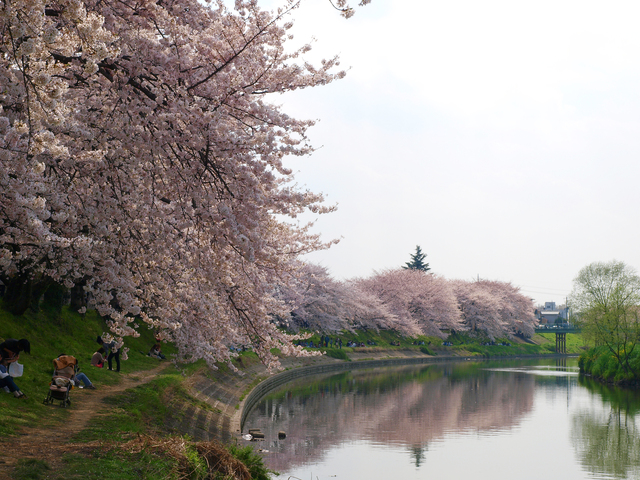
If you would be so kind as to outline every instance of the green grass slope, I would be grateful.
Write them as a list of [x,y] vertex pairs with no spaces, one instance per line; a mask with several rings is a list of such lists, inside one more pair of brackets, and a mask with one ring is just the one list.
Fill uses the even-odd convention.
[[[261,456],[250,447],[223,446],[215,443],[193,443],[187,437],[166,434],[165,422],[176,403],[189,403],[205,409],[212,408],[189,395],[184,383],[190,375],[205,367],[202,361],[176,369],[169,364],[149,382],[117,394],[109,394],[109,386],[119,382],[120,374],[90,366],[90,357],[98,347],[95,338],[107,329],[105,323],[94,311],[82,316],[65,308],[58,316],[45,312],[29,312],[22,316],[15,316],[0,309],[0,337],[5,338],[28,338],[31,344],[31,355],[21,354],[20,361],[24,366],[24,375],[16,379],[16,383],[30,397],[25,400],[0,391],[0,435],[10,444],[12,435],[17,435],[22,427],[54,429],[66,419],[72,410],[43,405],[53,370],[52,360],[62,352],[78,358],[81,368],[99,389],[104,389],[104,409],[85,428],[67,439],[78,444],[97,443],[99,448],[80,449],[63,457],[55,470],[42,459],[21,459],[9,477],[16,480],[60,480],[64,479],[101,480],[170,480],[226,479],[230,470],[246,469],[254,480],[269,480],[269,470],[264,466]],[[121,373],[138,372],[155,368],[160,362],[145,355],[154,342],[153,332],[144,330],[139,338],[127,338],[124,345],[130,348],[128,361],[122,361]],[[239,367],[256,361],[253,352],[247,352],[235,363]],[[172,353],[172,346],[166,345],[162,350],[167,354]]]
[[[42,311],[37,313],[28,312],[21,316],[17,316],[0,309],[0,335],[3,339],[16,338],[27,338],[31,344],[31,354],[22,353],[19,361],[24,367],[24,376],[15,379],[18,386],[29,398],[18,399],[0,390],[0,436],[15,434],[20,426],[32,426],[61,421],[65,414],[62,410],[41,404],[47,393],[53,370],[52,360],[62,353],[75,356],[78,360],[80,368],[98,388],[117,382],[119,374],[114,371],[92,367],[90,363],[91,356],[99,347],[95,338],[107,330],[106,325],[96,312],[90,311],[84,316],[64,308],[60,314],[56,315]],[[130,348],[128,361],[121,361],[121,372],[127,372],[153,368],[158,364],[158,360],[145,356],[154,342],[153,331],[145,330],[139,338],[127,338],[124,345]],[[170,352],[172,347],[168,346],[162,349]]]

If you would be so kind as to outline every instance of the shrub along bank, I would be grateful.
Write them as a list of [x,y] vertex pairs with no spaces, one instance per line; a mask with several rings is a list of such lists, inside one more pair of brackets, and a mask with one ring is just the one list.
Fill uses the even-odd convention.
[[610,349],[604,346],[589,349],[587,352],[582,353],[579,358],[579,367],[581,372],[592,376],[604,382],[622,385],[640,385],[640,349],[636,349],[629,356],[628,360],[620,361],[613,353]]

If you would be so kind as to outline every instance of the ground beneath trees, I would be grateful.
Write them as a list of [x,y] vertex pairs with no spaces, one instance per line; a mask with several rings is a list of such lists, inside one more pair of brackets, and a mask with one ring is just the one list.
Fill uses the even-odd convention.
[[[111,385],[102,387],[98,386],[96,390],[82,389],[74,389],[70,394],[71,406],[67,408],[68,412],[68,418],[58,425],[48,427],[28,428],[23,428],[19,436],[3,440],[0,444],[0,480],[11,480],[11,474],[20,459],[34,459],[41,460],[47,463],[53,472],[61,468],[63,455],[67,453],[88,453],[100,447],[101,442],[81,443],[67,442],[74,434],[83,430],[94,417],[107,414],[107,406],[103,401],[104,397],[121,393],[126,390],[148,382],[154,378],[167,364],[162,364],[151,370],[122,374],[122,381],[116,385]],[[60,409],[62,414],[66,413],[57,402],[45,408]]]

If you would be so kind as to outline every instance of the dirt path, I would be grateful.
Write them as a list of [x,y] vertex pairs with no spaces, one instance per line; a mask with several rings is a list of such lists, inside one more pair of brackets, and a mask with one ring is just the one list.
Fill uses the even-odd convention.
[[[11,479],[11,473],[19,459],[37,459],[45,461],[54,472],[61,463],[63,454],[67,452],[78,452],[95,449],[96,443],[85,443],[77,444],[65,441],[76,433],[82,431],[96,415],[100,415],[105,406],[102,400],[105,396],[110,396],[148,382],[154,378],[166,365],[162,364],[151,370],[123,374],[121,382],[115,385],[104,386],[95,390],[83,389],[74,389],[71,395],[72,404],[69,408],[69,417],[61,424],[51,428],[23,428],[18,438],[11,438],[9,442],[4,441],[0,443],[0,480]],[[51,408],[60,408],[57,401]]]

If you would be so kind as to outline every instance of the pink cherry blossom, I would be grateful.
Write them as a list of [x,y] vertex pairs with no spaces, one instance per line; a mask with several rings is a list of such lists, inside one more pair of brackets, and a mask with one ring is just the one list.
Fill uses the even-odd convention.
[[299,354],[271,319],[288,314],[285,304],[272,295],[273,289],[297,276],[297,256],[330,246],[304,226],[294,223],[297,216],[308,210],[322,215],[334,209],[324,205],[322,195],[298,188],[284,158],[308,155],[314,150],[305,133],[314,122],[292,118],[275,105],[279,93],[327,84],[343,76],[334,57],[314,67],[301,57],[308,47],[292,50],[285,47],[293,4],[272,13],[262,10],[255,1],[237,1],[233,11],[220,2],[205,5],[195,0],[100,0],[5,0],[0,9],[0,279],[10,287],[57,282],[78,293],[83,307],[92,307],[109,320],[110,330],[119,341],[147,326],[179,346],[178,360],[227,361],[232,355],[231,346],[251,345],[271,368],[278,362],[269,349],[277,346],[286,354]]
[[534,315],[534,309],[532,300],[521,294],[518,288],[509,283],[494,281],[466,281],[458,280],[452,282],[452,287],[460,307],[465,329],[472,331],[480,331],[492,338],[510,336],[517,334],[529,337],[533,335],[537,321]]
[[447,337],[441,330],[450,329],[458,330],[462,328],[461,320],[455,297],[448,283],[444,278],[417,270],[409,270],[398,269],[379,272],[368,278],[357,280],[356,284],[365,291],[377,296],[380,300],[398,319],[399,331],[410,334],[420,334]]

